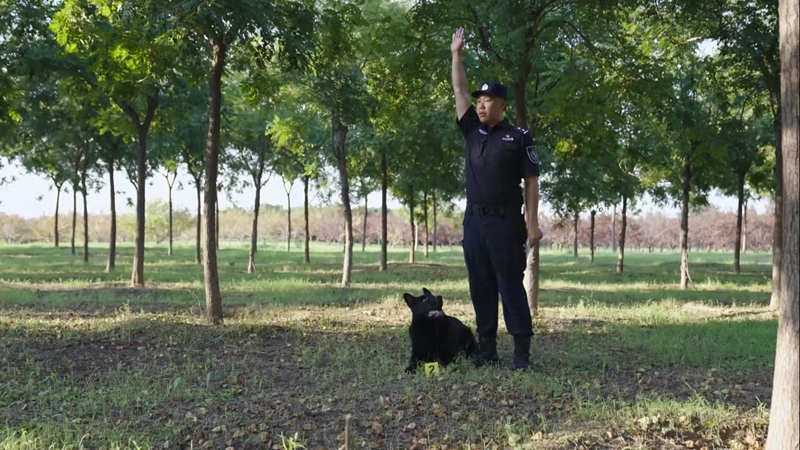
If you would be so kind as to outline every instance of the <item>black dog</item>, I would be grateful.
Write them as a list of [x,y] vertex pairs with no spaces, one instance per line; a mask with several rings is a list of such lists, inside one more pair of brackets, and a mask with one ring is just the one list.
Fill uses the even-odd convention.
[[454,361],[459,354],[463,353],[468,357],[477,349],[477,343],[470,329],[455,317],[447,316],[442,309],[443,301],[441,296],[436,296],[423,287],[423,295],[418,298],[406,292],[403,297],[412,312],[412,319],[409,329],[412,350],[406,373],[415,372],[420,362],[437,362],[445,367]]

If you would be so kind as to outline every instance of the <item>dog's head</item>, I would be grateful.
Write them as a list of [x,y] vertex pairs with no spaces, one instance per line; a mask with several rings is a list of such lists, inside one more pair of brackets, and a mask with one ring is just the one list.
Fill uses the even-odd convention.
[[403,295],[404,299],[411,310],[413,315],[424,316],[430,318],[440,318],[444,317],[444,313],[442,309],[443,303],[442,297],[433,294],[425,288],[423,288],[423,295],[418,297],[407,293]]

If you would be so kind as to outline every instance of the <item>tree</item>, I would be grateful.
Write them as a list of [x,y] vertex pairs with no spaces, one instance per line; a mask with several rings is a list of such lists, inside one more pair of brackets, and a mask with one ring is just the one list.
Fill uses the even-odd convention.
[[357,27],[366,25],[359,8],[360,0],[352,3],[339,0],[331,0],[317,4],[316,37],[314,48],[300,77],[309,90],[317,107],[329,120],[333,144],[332,154],[339,177],[339,186],[345,230],[342,287],[349,287],[352,275],[353,226],[350,193],[350,181],[347,169],[348,156],[346,143],[349,130],[369,117],[369,98],[363,71],[366,59],[357,39]]
[[171,77],[180,61],[177,43],[183,42],[171,38],[171,18],[161,11],[161,3],[148,0],[127,1],[113,0],[97,5],[87,0],[66,0],[62,9],[55,14],[51,27],[57,36],[57,41],[67,54],[80,57],[81,62],[76,73],[83,82],[107,96],[130,119],[138,146],[136,162],[136,206],[137,228],[131,282],[132,287],[144,287],[145,193],[148,168],[147,140],[163,90],[169,86]]
[[[227,134],[227,140],[232,152],[229,156],[233,172],[244,172],[250,180],[243,182],[252,186],[254,190],[254,202],[251,238],[248,266],[248,273],[254,273],[256,269],[255,264],[255,256],[257,252],[258,232],[258,220],[262,189],[268,182],[271,175],[273,154],[275,149],[272,140],[268,134],[268,122],[274,108],[270,98],[278,92],[270,92],[266,93],[261,90],[254,92],[264,97],[257,97],[253,94],[245,96],[246,87],[236,80],[228,85],[230,103],[232,107],[232,112]],[[267,86],[276,86],[274,80],[269,81]]]
[[705,206],[715,177],[715,170],[719,170],[718,161],[724,157],[724,147],[718,144],[719,100],[708,84],[709,63],[691,54],[682,56],[684,50],[677,46],[673,74],[663,78],[675,83],[668,86],[665,82],[663,91],[655,93],[653,97],[654,108],[658,115],[650,124],[650,131],[658,142],[650,156],[646,170],[650,193],[658,203],[665,204],[671,200],[681,205],[681,250],[680,283],[681,289],[687,289],[690,278],[688,262],[689,248],[689,210],[691,206]]
[[283,84],[279,96],[280,101],[276,113],[270,123],[268,132],[279,150],[278,155],[278,166],[287,165],[293,171],[298,170],[302,180],[304,193],[304,263],[310,264],[310,242],[309,191],[310,183],[320,178],[325,161],[324,155],[331,144],[331,135],[323,125],[321,113],[312,105],[309,90],[299,83],[288,82]]
[[743,240],[743,218],[746,199],[747,181],[755,168],[763,165],[765,161],[763,147],[767,143],[772,132],[772,118],[764,114],[764,100],[754,92],[743,92],[735,87],[738,83],[724,86],[728,99],[722,101],[720,106],[723,116],[721,121],[722,139],[726,148],[726,159],[731,170],[721,173],[722,179],[717,183],[722,193],[737,196],[737,211],[736,234],[734,241],[734,270],[738,275],[741,271],[740,258]]
[[[769,94],[770,109],[773,117],[775,161],[773,174],[774,186],[773,277],[773,288],[770,306],[773,310],[778,308],[782,251],[781,219],[783,187],[782,176],[781,109],[780,64],[778,34],[778,3],[770,0],[747,1],[743,0],[729,1],[716,0],[707,2],[680,1],[652,3],[651,7],[664,12],[693,31],[695,36],[703,36],[716,42],[720,55],[724,56],[730,64],[746,67],[750,73],[759,73],[759,83],[762,89]],[[742,84],[749,84],[751,80],[741,79]]]
[[799,361],[800,339],[800,263],[798,254],[800,233],[800,136],[797,132],[800,128],[800,57],[800,7],[795,1],[779,0],[780,9],[781,111],[784,194],[784,212],[782,216],[783,254],[780,293],[780,307],[770,420],[766,448],[772,450],[787,448],[800,449],[800,366]]
[[161,6],[172,11],[177,23],[181,23],[181,31],[187,41],[195,43],[195,48],[210,53],[210,71],[207,78],[210,91],[208,133],[205,157],[204,206],[205,228],[205,240],[203,261],[207,320],[213,324],[222,324],[222,303],[217,265],[217,199],[221,120],[223,75],[230,54],[255,52],[267,57],[278,52],[293,67],[303,54],[310,30],[306,25],[311,23],[307,9],[302,4],[291,1],[276,3],[266,0],[231,0],[209,3],[198,0],[170,0]]

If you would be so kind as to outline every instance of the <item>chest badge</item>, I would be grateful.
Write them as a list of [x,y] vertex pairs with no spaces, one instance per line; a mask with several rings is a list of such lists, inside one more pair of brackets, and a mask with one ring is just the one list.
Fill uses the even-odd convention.
[[505,141],[513,142],[514,140],[514,138],[509,135],[511,134],[506,134],[503,138],[502,136],[502,140]]

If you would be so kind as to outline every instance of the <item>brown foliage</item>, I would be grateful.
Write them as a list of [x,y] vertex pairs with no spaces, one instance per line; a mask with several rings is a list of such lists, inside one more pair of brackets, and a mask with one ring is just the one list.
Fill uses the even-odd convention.
[[[690,246],[693,251],[732,251],[735,237],[736,216],[734,212],[723,212],[711,207],[690,216]],[[628,219],[627,248],[648,251],[674,250],[678,247],[680,227],[678,217],[668,217],[661,213],[649,213]],[[5,243],[52,242],[53,217],[45,216],[28,219],[15,215],[0,213],[0,232]],[[344,235],[343,223],[340,208],[334,207],[310,207],[309,212],[309,227],[312,240],[329,243],[342,243]],[[759,215],[752,207],[747,213],[746,251],[771,251],[773,214],[769,210]],[[241,208],[230,208],[220,211],[220,238],[224,241],[248,242],[252,221],[252,211]],[[263,205],[259,217],[259,237],[262,242],[286,242],[288,228],[286,209],[272,205]],[[570,246],[572,242],[572,226],[569,218],[540,217],[540,225],[545,234],[541,245],[557,248]],[[406,213],[399,211],[390,211],[387,219],[388,229],[388,244],[392,246],[409,245],[411,241],[411,230]],[[437,244],[459,246],[462,237],[460,217],[450,218],[439,216],[437,226]],[[109,242],[109,215],[89,214],[90,242]],[[596,217],[595,244],[597,249],[609,249],[611,245],[611,215],[598,213]],[[367,244],[380,244],[380,210],[369,210],[367,224]],[[302,206],[292,210],[292,238],[297,249],[301,247],[304,234]],[[579,221],[578,241],[581,248],[588,248],[590,238],[590,226],[587,212]],[[354,210],[354,242],[361,242],[363,209]],[[194,227],[176,233],[176,241],[193,241]],[[135,236],[120,226],[117,237],[119,242],[131,242]],[[62,221],[61,235],[70,235],[71,221]],[[420,241],[424,240],[424,231],[421,227],[419,235]],[[71,211],[65,211],[60,214],[65,217],[71,216]],[[621,223],[618,219],[616,232],[619,236]],[[128,215],[119,216],[123,224]],[[433,239],[432,220],[429,238]],[[76,234],[83,236],[80,228]]]

